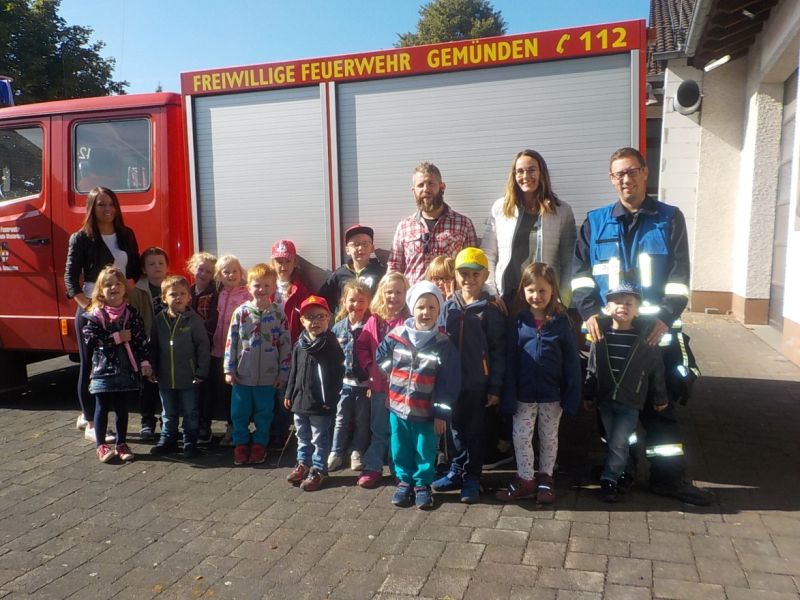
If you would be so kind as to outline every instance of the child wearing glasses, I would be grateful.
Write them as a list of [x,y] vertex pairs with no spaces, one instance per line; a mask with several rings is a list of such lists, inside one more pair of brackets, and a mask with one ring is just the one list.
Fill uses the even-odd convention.
[[344,286],[351,281],[357,281],[366,285],[369,289],[370,297],[374,297],[379,281],[386,272],[386,267],[376,258],[371,256],[374,250],[374,232],[372,228],[364,225],[357,224],[352,226],[345,231],[345,252],[350,259],[332,273],[320,289],[319,295],[325,298],[334,312],[338,312]]
[[329,330],[331,315],[326,300],[318,296],[309,296],[300,305],[300,318],[304,328],[293,350],[284,403],[285,408],[293,411],[297,442],[297,465],[287,477],[288,482],[306,491],[317,491],[327,478],[331,428],[345,373],[344,354],[334,333]]

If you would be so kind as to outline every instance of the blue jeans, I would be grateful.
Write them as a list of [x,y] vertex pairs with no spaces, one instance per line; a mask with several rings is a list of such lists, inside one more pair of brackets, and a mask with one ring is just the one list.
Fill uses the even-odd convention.
[[330,429],[332,417],[327,415],[304,415],[294,414],[294,422],[298,442],[297,453],[297,462],[307,466],[312,466],[322,472],[327,472],[327,462],[330,449]]
[[600,479],[616,482],[624,471],[629,459],[629,437],[635,431],[639,417],[639,410],[615,401],[600,403],[598,409],[603,425],[606,431],[606,441],[608,452],[604,467]]
[[402,419],[390,412],[391,446],[392,458],[397,478],[402,482],[415,486],[430,486],[434,479],[435,471],[436,449],[437,437],[435,433],[433,420],[423,421],[410,421]]
[[270,428],[273,418],[273,413],[275,394],[276,389],[272,386],[250,386],[235,384],[232,389],[231,402],[232,438],[234,445],[247,445],[250,441],[249,425],[252,419],[255,425],[255,430],[252,435],[252,443],[264,446],[268,445]]
[[382,472],[386,456],[389,449],[389,439],[390,435],[389,422],[389,412],[386,406],[387,394],[382,392],[373,392],[370,398],[370,421],[371,441],[363,457],[364,470]]
[[342,455],[347,448],[347,442],[349,435],[350,422],[355,417],[354,431],[352,441],[352,449],[364,453],[369,439],[370,402],[366,397],[367,388],[343,384],[337,409],[331,452],[335,454]]
[[188,444],[192,445],[196,444],[199,426],[199,399],[197,387],[178,389],[159,388],[162,407],[162,430],[159,444],[176,443],[178,438],[178,431],[179,417],[183,415],[184,445]]

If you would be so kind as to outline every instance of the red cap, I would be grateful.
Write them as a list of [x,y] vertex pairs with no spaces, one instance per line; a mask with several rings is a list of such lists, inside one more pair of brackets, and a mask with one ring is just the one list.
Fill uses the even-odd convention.
[[330,312],[329,306],[325,298],[318,296],[312,295],[307,298],[301,303],[299,308],[301,315],[302,315],[306,308],[313,306],[317,306],[321,307],[327,311]]
[[364,234],[368,235],[372,239],[374,239],[374,230],[370,227],[363,225],[357,224],[350,227],[346,230],[344,235],[345,243],[349,241],[352,236],[359,234]]
[[297,254],[295,246],[293,242],[289,240],[278,240],[271,246],[271,259],[278,259],[295,258]]

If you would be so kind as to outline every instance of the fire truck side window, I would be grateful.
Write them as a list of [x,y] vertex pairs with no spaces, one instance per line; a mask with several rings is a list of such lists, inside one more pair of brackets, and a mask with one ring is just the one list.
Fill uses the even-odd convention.
[[0,129],[0,203],[35,195],[40,193],[42,188],[42,157],[43,135],[41,128],[37,127],[27,127],[11,129]]
[[76,191],[86,194],[94,187],[101,186],[110,188],[117,192],[131,192],[147,190],[150,185],[152,168],[150,122],[146,119],[130,119],[124,120],[79,123],[74,127],[73,168],[73,180]]

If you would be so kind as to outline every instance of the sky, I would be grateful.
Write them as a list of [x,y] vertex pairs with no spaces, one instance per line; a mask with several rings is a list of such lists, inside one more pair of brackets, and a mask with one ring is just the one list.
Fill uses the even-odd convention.
[[[94,29],[93,41],[102,40],[106,45],[100,54],[117,60],[113,79],[129,81],[128,93],[153,92],[160,83],[164,91],[180,92],[180,72],[363,52],[391,48],[400,33],[416,30],[420,0],[308,0],[301,1],[246,0],[62,0],[60,14],[68,24],[85,26]],[[507,34],[514,34],[634,19],[648,19],[650,0],[492,0],[493,8],[501,12],[507,24]]]

